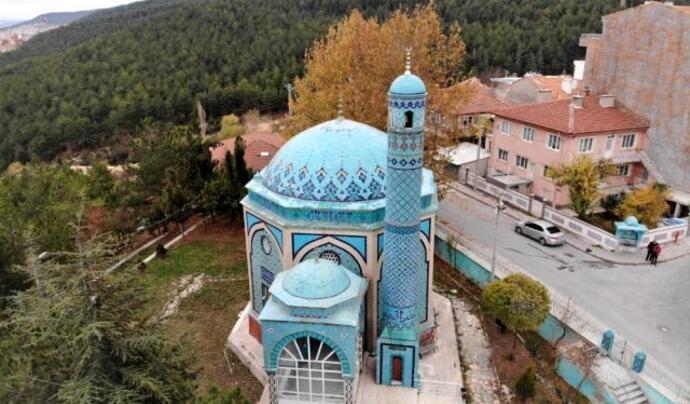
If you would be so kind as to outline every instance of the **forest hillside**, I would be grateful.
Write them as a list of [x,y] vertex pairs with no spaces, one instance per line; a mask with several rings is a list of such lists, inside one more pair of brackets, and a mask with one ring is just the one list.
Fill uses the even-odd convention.
[[[16,51],[0,56],[0,169],[13,161],[25,162],[33,158],[50,159],[64,150],[97,146],[119,134],[133,134],[144,119],[184,124],[193,123],[196,118],[195,104],[201,100],[212,126],[225,114],[255,109],[265,112],[285,110],[287,103],[286,85],[301,73],[305,50],[333,24],[355,7],[368,16],[383,18],[398,7],[411,7],[417,2],[410,0],[303,0],[295,2],[277,0],[149,0],[94,13],[68,26],[37,36]],[[493,71],[560,73],[571,68],[573,58],[583,56],[577,40],[582,32],[599,32],[601,16],[622,7],[619,0],[436,0],[436,7],[447,25],[457,22],[463,27],[463,38],[467,45],[467,56],[462,68],[467,75]]]

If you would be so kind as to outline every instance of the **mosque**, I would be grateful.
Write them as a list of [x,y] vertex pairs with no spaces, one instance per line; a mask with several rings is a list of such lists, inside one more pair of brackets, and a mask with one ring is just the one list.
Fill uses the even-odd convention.
[[376,358],[376,384],[416,387],[420,350],[436,329],[431,299],[435,222],[438,201],[432,173],[423,167],[424,124],[427,94],[423,81],[409,70],[409,56],[406,71],[392,82],[388,95],[388,134],[341,116],[303,131],[284,145],[266,168],[254,176],[247,186],[248,193],[243,201],[251,301],[247,312],[248,332],[263,347],[263,366],[272,403],[319,402],[352,403],[365,357]]

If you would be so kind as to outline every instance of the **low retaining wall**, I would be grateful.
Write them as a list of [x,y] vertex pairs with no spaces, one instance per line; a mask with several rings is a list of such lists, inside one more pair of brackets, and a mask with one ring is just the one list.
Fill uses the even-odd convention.
[[543,218],[557,225],[566,230],[576,234],[592,243],[613,252],[617,248],[619,243],[615,236],[605,231],[573,217],[564,214],[555,209],[545,206],[544,211]]
[[[439,232],[436,237],[435,244],[435,254],[473,282],[482,288],[491,281],[491,272],[478,262],[478,259],[473,259],[462,251],[457,248],[450,248],[443,235]],[[565,330],[566,334],[573,332],[571,328],[566,325],[553,314],[549,314],[537,331],[541,337],[554,344]],[[570,384],[576,388],[582,378],[582,374],[576,365],[564,358],[558,362],[558,373]],[[680,402],[671,400],[645,381],[643,376],[639,381],[648,398],[652,404],[666,404]],[[587,379],[580,388],[580,392],[591,399],[598,390],[595,387],[595,383]],[[590,341],[597,337],[591,335],[581,336]],[[604,396],[604,402],[616,403],[616,401],[607,401],[613,398]],[[594,330],[587,330],[586,334],[592,334]],[[679,386],[679,395],[683,396],[682,390]],[[654,369],[648,363],[647,368]],[[598,335],[604,335],[602,330]],[[599,392],[598,394],[609,394]],[[592,343],[598,344],[598,341]]]

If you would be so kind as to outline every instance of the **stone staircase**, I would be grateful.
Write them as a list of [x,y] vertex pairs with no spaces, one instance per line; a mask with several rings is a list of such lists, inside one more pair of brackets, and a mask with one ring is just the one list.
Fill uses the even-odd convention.
[[613,392],[618,403],[623,404],[648,404],[649,402],[646,397],[643,390],[637,382],[633,380],[630,382],[613,389]]
[[661,175],[650,158],[645,151],[640,151],[639,153],[640,159],[649,174],[654,180],[655,182],[660,183],[664,183],[663,177]]

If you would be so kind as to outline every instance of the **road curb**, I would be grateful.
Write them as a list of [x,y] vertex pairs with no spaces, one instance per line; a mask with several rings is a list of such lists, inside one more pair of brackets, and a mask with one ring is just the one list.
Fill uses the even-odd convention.
[[[612,260],[611,258],[602,256],[594,253],[594,249],[586,247],[570,242],[566,240],[565,243],[591,256],[608,263],[624,266],[646,266],[650,264],[643,262],[632,262]],[[450,185],[449,188],[483,204],[490,207],[495,208],[494,204],[490,203],[479,196],[473,194],[475,191],[466,190]],[[658,262],[659,264],[673,261],[690,255],[690,251],[685,253],[671,258],[661,259]],[[510,210],[506,209],[503,213],[508,216],[516,220],[524,220]],[[488,197],[494,199],[491,196],[480,191],[475,192],[480,192]],[[525,213],[523,214],[531,217],[535,217]],[[511,207],[510,209],[515,209]]]

